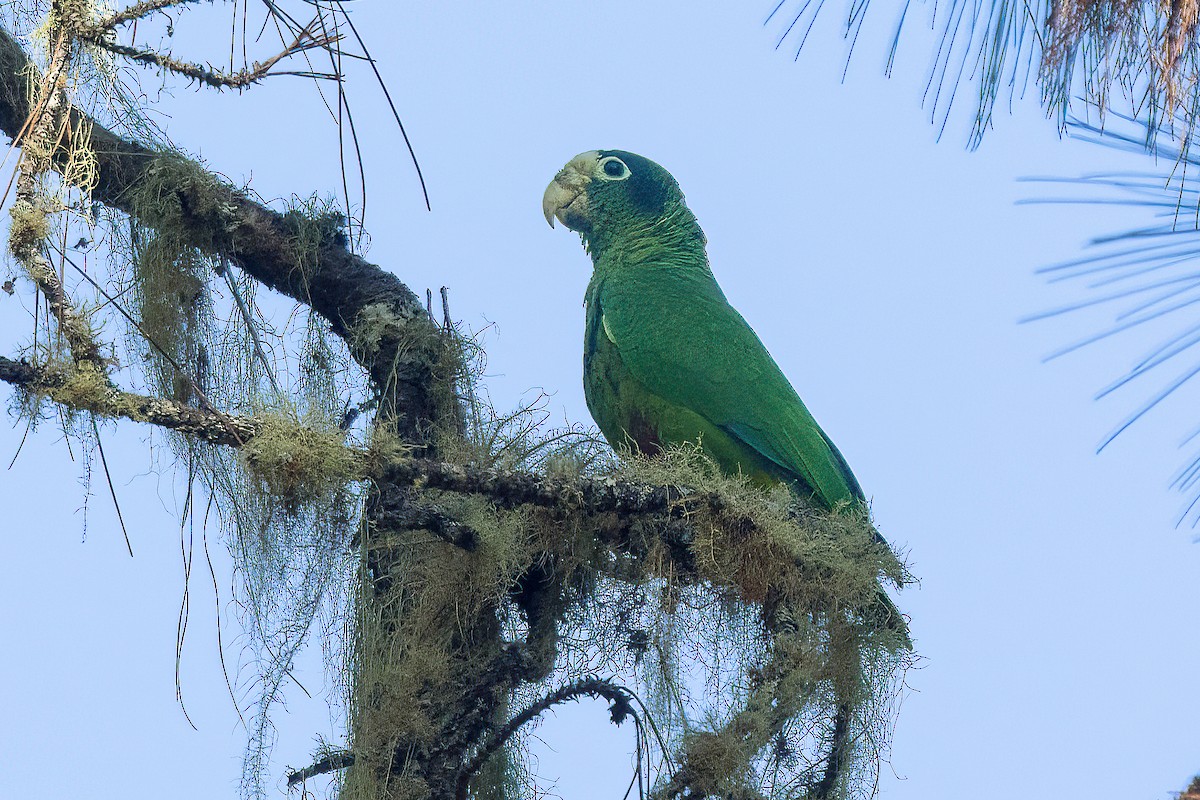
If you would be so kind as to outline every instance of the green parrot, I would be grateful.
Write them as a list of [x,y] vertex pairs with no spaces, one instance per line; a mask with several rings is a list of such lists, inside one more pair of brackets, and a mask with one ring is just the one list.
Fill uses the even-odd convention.
[[728,302],[711,271],[705,249],[706,239],[675,180],[663,167],[639,155],[619,150],[592,150],[576,156],[554,177],[543,197],[543,212],[552,228],[556,219],[580,234],[595,266],[586,294],[584,381],[587,406],[607,440],[615,447],[627,446],[651,454],[666,445],[696,441],[724,472],[746,475],[763,485],[785,482],[799,495],[827,510],[865,504],[864,493],[843,456],[817,423],[751,327]]

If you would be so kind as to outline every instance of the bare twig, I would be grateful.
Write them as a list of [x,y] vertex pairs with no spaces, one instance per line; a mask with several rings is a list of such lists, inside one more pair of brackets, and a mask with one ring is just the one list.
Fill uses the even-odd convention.
[[404,141],[419,181],[427,210],[431,209],[431,202],[425,180],[413,146],[396,107],[386,83],[383,78],[375,61],[370,55],[365,42],[355,26],[352,17],[342,8],[344,0],[334,0],[341,10],[347,24],[363,52],[375,75],[378,84],[383,92]]
[[97,22],[95,27],[101,29],[110,29],[145,18],[156,12],[167,8],[200,2],[200,0],[142,0]]

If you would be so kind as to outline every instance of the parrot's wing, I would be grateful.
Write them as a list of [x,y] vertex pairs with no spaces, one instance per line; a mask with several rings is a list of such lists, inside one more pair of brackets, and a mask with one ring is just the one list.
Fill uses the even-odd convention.
[[724,297],[710,274],[672,277],[667,287],[659,276],[643,274],[605,282],[597,296],[605,335],[613,342],[630,374],[650,391],[669,402],[690,409],[778,465],[782,471],[802,480],[830,507],[862,498],[862,491],[842,456],[828,439],[752,329]]

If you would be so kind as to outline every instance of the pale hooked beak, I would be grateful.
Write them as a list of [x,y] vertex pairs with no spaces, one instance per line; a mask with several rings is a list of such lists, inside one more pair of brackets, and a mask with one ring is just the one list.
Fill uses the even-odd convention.
[[591,180],[591,174],[599,158],[599,151],[588,151],[575,157],[562,169],[556,175],[545,191],[542,203],[543,213],[549,225],[553,228],[556,217],[566,227],[573,230],[580,230],[588,226],[586,189]]

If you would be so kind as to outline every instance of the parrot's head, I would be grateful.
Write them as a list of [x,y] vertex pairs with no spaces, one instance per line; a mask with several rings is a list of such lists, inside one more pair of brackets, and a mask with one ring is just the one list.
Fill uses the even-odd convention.
[[687,209],[680,187],[671,174],[658,164],[642,156],[621,150],[592,150],[580,154],[571,160],[558,172],[545,191],[542,205],[546,220],[553,227],[555,218],[581,235],[590,247],[653,230],[659,230],[677,221],[698,232],[694,218]]

